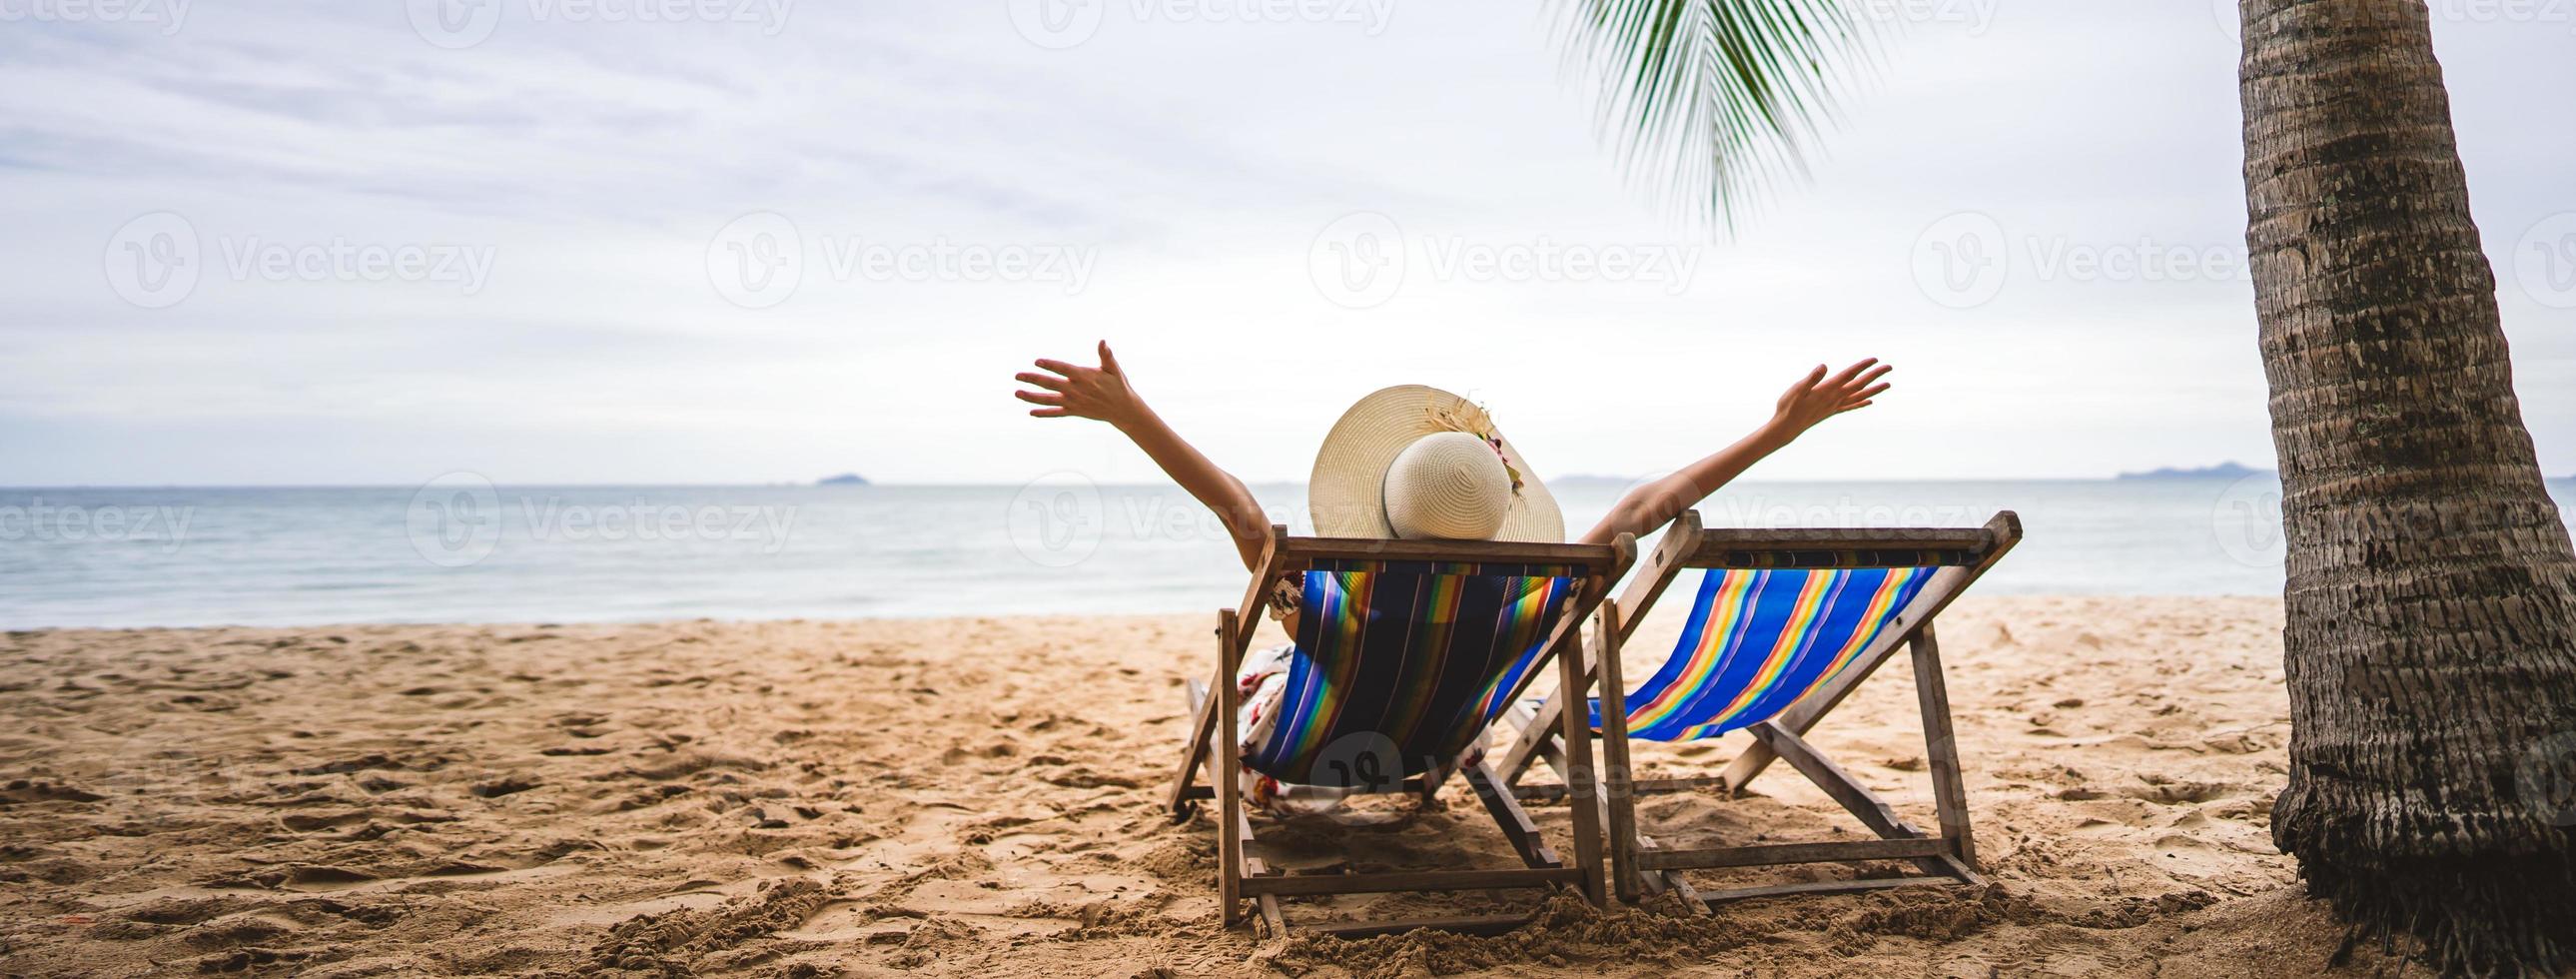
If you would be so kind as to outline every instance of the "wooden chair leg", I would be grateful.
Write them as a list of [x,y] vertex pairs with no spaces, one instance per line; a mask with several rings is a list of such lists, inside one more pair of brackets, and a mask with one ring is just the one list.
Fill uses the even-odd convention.
[[1977,864],[1959,759],[1936,636],[1931,622],[1921,626],[1912,642],[1912,657],[1927,748],[1927,764],[1933,780],[1940,836],[1952,845],[1953,855],[1973,870]]
[[1219,762],[1212,787],[1220,803],[1219,891],[1224,925],[1231,927],[1242,920],[1240,901],[1245,820],[1240,796],[1241,782],[1236,775],[1241,765],[1238,726],[1239,688],[1234,679],[1237,669],[1235,636],[1238,626],[1234,609],[1220,611],[1219,640],[1219,675],[1215,699],[1219,737],[1216,747]]
[[1462,774],[1498,825],[1510,839],[1526,865],[1533,868],[1555,868],[1563,865],[1557,854],[1548,848],[1533,821],[1506,787],[1501,785],[1498,775],[1487,764],[1463,767]]
[[[1237,813],[1238,831],[1243,842],[1243,876],[1247,878],[1265,876],[1270,872],[1263,861],[1252,855],[1252,846],[1257,840],[1247,813]],[[1286,935],[1286,928],[1279,903],[1273,895],[1260,895],[1253,902],[1271,936]],[[1193,682],[1187,686],[1187,708],[1194,713],[1214,699],[1213,691]],[[1212,748],[1202,753],[1202,777],[1213,786],[1220,781],[1216,776],[1219,752]],[[1209,741],[1213,742],[1214,732],[1210,732]]]
[[[1513,742],[1495,766],[1507,785],[1516,785],[1538,759],[1557,735],[1564,694],[1560,691],[1552,694],[1541,702],[1527,722],[1520,725]],[[1589,682],[1589,672],[1584,677]]]
[[[1619,641],[1625,612],[1614,598],[1601,604],[1595,638],[1600,693],[1601,745],[1605,770],[1604,789],[1607,796],[1607,826],[1614,866],[1616,892],[1621,901],[1634,903],[1642,897],[1644,885],[1638,864],[1632,766]],[[1583,700],[1580,689],[1567,700],[1569,712],[1575,712]]]
[[[1594,769],[1589,718],[1572,706],[1584,693],[1588,678],[1580,648],[1579,629],[1568,629],[1569,637],[1557,654],[1560,673],[1558,724],[1559,747],[1566,760],[1566,776],[1573,823],[1575,860],[1582,873],[1582,886],[1586,899],[1597,906],[1606,906],[1607,890],[1604,872],[1598,775]],[[1606,588],[1607,582],[1596,578],[1589,587]]]
[[[1191,711],[1192,724],[1179,767],[1173,775],[1167,795],[1166,805],[1173,823],[1187,822],[1195,807],[1190,790],[1210,755],[1210,745],[1217,730],[1213,697],[1197,698]],[[1230,682],[1230,677],[1218,676],[1210,687],[1211,691]]]
[[[1539,757],[1558,777],[1559,785],[1510,788],[1516,799],[1537,796],[1548,802],[1563,801],[1567,796],[1565,785],[1569,784],[1564,756],[1550,747],[1540,752]],[[1678,870],[1667,870],[1651,876],[1640,873],[1646,893],[1658,895],[1669,890],[1677,893],[1698,912],[1706,912],[1700,895]],[[1659,780],[1676,784],[1660,791],[1686,791],[1715,784],[1714,780]],[[1641,830],[1632,836],[1636,854],[1657,849],[1659,845],[1655,839]],[[1601,809],[1600,822],[1608,825],[1608,792],[1594,795],[1595,805]],[[1630,783],[1631,796],[1648,791],[1649,785],[1632,779]],[[1612,850],[1617,851],[1617,842],[1614,838]],[[1686,786],[1680,783],[1707,783]]]

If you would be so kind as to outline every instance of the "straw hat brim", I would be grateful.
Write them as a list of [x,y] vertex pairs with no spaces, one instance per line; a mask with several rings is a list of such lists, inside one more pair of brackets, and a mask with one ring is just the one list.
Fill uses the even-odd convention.
[[[1389,467],[1402,452],[1424,436],[1461,429],[1447,419],[1482,416],[1482,410],[1458,395],[1423,385],[1403,385],[1379,390],[1360,399],[1336,422],[1319,448],[1309,483],[1309,511],[1318,536],[1391,539],[1397,536],[1385,513],[1384,490]],[[1564,542],[1563,514],[1527,459],[1496,430],[1503,452],[1522,483],[1492,540],[1558,543]]]

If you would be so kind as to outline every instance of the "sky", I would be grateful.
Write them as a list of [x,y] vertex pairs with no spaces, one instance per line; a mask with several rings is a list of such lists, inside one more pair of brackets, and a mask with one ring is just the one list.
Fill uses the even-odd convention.
[[[1762,420],[1782,387],[1817,363],[1879,356],[1898,366],[1879,405],[1829,422],[1753,472],[1764,479],[2086,478],[2160,466],[2273,462],[2243,236],[2234,16],[2231,1],[1865,0],[1857,8],[1892,32],[1872,79],[1849,96],[1808,179],[1780,186],[1728,236],[1693,227],[1625,177],[1558,50],[1546,0],[427,0],[382,3],[0,0],[0,486],[406,484],[466,471],[503,483],[796,483],[849,470],[885,482],[1151,481],[1152,465],[1103,424],[1026,418],[1009,376],[1038,356],[1083,360],[1106,337],[1155,409],[1216,460],[1252,482],[1299,481],[1340,409],[1378,386],[1432,383],[1484,402],[1540,475],[1660,473],[1728,443]],[[2529,425],[2549,475],[2576,474],[2575,1],[2436,0],[2437,40]]]

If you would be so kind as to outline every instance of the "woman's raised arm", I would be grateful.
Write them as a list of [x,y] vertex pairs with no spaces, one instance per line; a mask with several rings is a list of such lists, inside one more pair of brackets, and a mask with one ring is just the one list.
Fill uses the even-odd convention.
[[1773,417],[1744,438],[1671,474],[1631,490],[1583,539],[1582,543],[1607,544],[1622,532],[1642,537],[1659,528],[1750,468],[1754,463],[1785,446],[1823,419],[1868,405],[1891,385],[1876,381],[1892,369],[1871,357],[1828,377],[1826,365],[1819,365],[1780,397]]
[[1166,474],[1219,517],[1229,531],[1248,570],[1254,569],[1269,531],[1268,517],[1245,485],[1186,441],[1156,414],[1134,390],[1107,343],[1098,344],[1099,365],[1093,368],[1047,358],[1034,361],[1042,372],[1020,372],[1014,379],[1037,389],[1014,392],[1019,399],[1040,406],[1030,411],[1033,418],[1081,417],[1109,422],[1143,450]]

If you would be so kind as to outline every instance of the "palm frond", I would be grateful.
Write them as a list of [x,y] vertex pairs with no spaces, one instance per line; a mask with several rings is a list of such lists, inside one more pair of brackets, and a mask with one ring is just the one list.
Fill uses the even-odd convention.
[[1873,32],[1850,8],[1858,0],[1556,0],[1569,69],[1595,84],[1601,138],[1614,144],[1622,165],[1661,207],[1680,205],[1690,221],[1719,223],[1732,232],[1739,214],[1782,178],[1806,176],[1809,148],[1834,110],[1834,97],[1868,55]]

